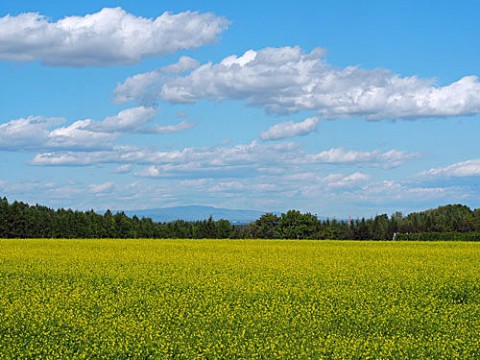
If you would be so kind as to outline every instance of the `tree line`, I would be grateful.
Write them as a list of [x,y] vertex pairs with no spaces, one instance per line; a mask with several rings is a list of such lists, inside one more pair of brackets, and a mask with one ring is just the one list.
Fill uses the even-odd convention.
[[92,210],[82,211],[67,209],[53,209],[40,205],[31,205],[16,201],[11,203],[5,198],[0,198],[0,238],[189,238],[193,239],[210,238],[316,239],[361,240],[433,240],[437,239],[454,240],[480,240],[480,209],[473,210],[464,205],[448,205],[425,211],[412,213],[405,216],[399,211],[390,216],[383,214],[368,219],[342,220],[330,219],[320,220],[314,214],[291,210],[281,214],[266,213],[254,222],[244,225],[233,225],[227,220],[215,220],[211,217],[201,221],[188,221],[156,222],[149,218],[128,217],[124,212],[112,213],[109,209],[102,215]]

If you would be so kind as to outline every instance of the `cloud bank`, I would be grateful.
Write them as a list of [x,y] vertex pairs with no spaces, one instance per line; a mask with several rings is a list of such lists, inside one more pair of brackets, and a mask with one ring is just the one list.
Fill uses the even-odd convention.
[[54,149],[87,149],[91,150],[100,149],[108,149],[113,147],[115,141],[123,134],[129,133],[150,134],[170,134],[187,130],[195,126],[187,121],[172,125],[148,125],[157,116],[157,109],[152,107],[141,106],[123,110],[113,116],[107,117],[101,121],[97,121],[90,119],[78,120],[67,126],[59,127],[60,123],[66,121],[61,118],[48,118],[31,116],[26,118],[13,120],[0,125],[0,150],[31,150]]
[[[252,106],[260,107],[271,113],[285,114],[308,110],[314,111],[324,118],[331,119],[358,117],[370,120],[397,119],[410,119],[432,117],[447,117],[480,114],[480,82],[476,76],[466,76],[455,82],[444,86],[436,85],[433,79],[422,79],[414,76],[404,77],[392,73],[385,69],[363,69],[357,65],[341,68],[330,65],[326,62],[325,53],[322,49],[316,49],[306,54],[300,47],[296,47],[266,48],[257,51],[249,50],[241,56],[229,56],[217,64],[209,63],[199,66],[188,74],[159,79],[143,74],[128,79],[116,89],[117,102],[144,98],[147,93],[152,97],[172,103],[194,103],[205,98],[214,101],[231,100],[241,100]],[[149,93],[148,87],[155,84],[153,93]]]
[[55,151],[38,153],[32,160],[30,164],[42,166],[90,166],[98,164],[147,165],[149,166],[136,174],[143,177],[173,176],[187,177],[196,174],[215,174],[226,177],[231,175],[233,170],[239,177],[251,174],[265,173],[288,174],[290,170],[306,169],[310,167],[348,165],[360,167],[395,168],[419,155],[398,150],[392,150],[384,152],[376,150],[370,152],[366,151],[348,151],[338,148],[317,152],[307,152],[297,144],[290,142],[264,144],[254,141],[250,143],[231,146],[185,148],[180,150],[162,151],[139,147],[127,146],[114,146],[113,148],[99,151]]
[[211,13],[184,12],[177,14],[166,12],[154,19],[141,18],[128,13],[120,8],[105,8],[96,13],[83,16],[71,16],[52,22],[44,16],[37,13],[25,13],[15,16],[8,15],[0,19],[0,60],[21,61],[38,61],[51,66],[71,66],[75,67],[124,65],[137,63],[146,57],[166,55],[181,50],[194,48],[215,42],[220,34],[228,27],[229,22],[224,17],[218,17]]

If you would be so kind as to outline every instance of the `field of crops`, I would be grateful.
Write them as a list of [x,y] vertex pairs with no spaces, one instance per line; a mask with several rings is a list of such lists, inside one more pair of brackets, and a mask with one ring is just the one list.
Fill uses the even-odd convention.
[[425,359],[480,358],[480,243],[346,242],[320,241],[200,240],[0,240],[0,359],[32,358],[165,359],[261,358],[278,359],[420,358]]

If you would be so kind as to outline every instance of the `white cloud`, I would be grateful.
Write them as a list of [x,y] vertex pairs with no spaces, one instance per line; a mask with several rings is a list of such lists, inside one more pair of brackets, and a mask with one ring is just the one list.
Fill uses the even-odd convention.
[[434,168],[424,171],[419,174],[420,177],[431,178],[438,178],[461,177],[480,176],[480,159],[474,159],[465,161],[452,164],[445,167]]
[[371,181],[371,176],[367,174],[359,172],[349,173],[330,173],[308,172],[299,172],[284,176],[277,181],[278,191],[285,193],[290,193],[290,196],[301,199],[316,199],[328,196],[337,196],[342,193],[351,191],[355,189],[360,189]]
[[111,192],[115,187],[115,183],[113,182],[104,182],[106,183],[96,184],[91,184],[89,187],[89,192],[95,194],[101,194]]
[[98,164],[115,164],[150,165],[145,169],[137,172],[136,175],[147,177],[161,177],[174,175],[184,177],[194,174],[209,174],[226,177],[234,175],[241,177],[262,174],[278,175],[300,168],[342,165],[346,164],[359,167],[376,167],[389,168],[396,167],[419,155],[396,150],[382,152],[375,150],[370,152],[348,151],[341,149],[332,149],[318,153],[309,153],[302,149],[298,144],[290,142],[264,144],[254,141],[247,144],[239,144],[232,146],[185,148],[180,150],[160,151],[139,147],[117,146],[110,150],[81,152],[65,151],[39,153],[33,159],[30,164],[45,166],[82,166]]
[[27,61],[38,60],[47,65],[60,66],[108,66],[120,64],[134,64],[146,57],[163,55],[212,43],[216,41],[218,37],[228,26],[228,21],[211,13],[183,12],[178,14],[165,13],[154,19],[141,18],[128,13],[120,8],[105,8],[98,12],[83,16],[66,17],[55,22],[50,21],[44,16],[37,13],[24,13],[17,16],[6,16],[0,19],[0,60]]
[[152,121],[156,117],[158,110],[153,107],[141,106],[120,111],[117,115],[105,118],[103,121],[91,123],[89,127],[91,130],[101,133],[131,133],[154,134],[171,134],[191,129],[195,125],[187,121],[183,121],[177,124],[169,125],[160,125],[146,126],[146,124]]
[[241,192],[256,196],[263,195],[266,193],[284,193],[293,191],[306,197],[314,195],[330,193],[333,191],[343,191],[361,187],[370,181],[371,177],[367,174],[356,172],[348,174],[333,173],[321,174],[317,172],[309,172],[305,173],[295,173],[290,175],[278,177],[274,175],[261,176],[255,179],[229,178],[225,179],[211,178],[190,179],[181,181],[181,185],[201,191],[205,191],[211,195],[219,196],[228,193]]
[[47,142],[52,127],[63,120],[59,118],[49,118],[30,116],[30,117],[13,120],[3,124],[0,124],[0,149],[29,149],[36,148]]
[[262,140],[275,140],[298,136],[303,136],[308,134],[316,130],[319,120],[315,117],[311,117],[299,122],[288,121],[277,124],[271,127],[266,131],[261,133],[260,136]]
[[118,135],[114,133],[100,132],[90,130],[90,129],[94,123],[91,119],[75,121],[74,123],[66,127],[58,128],[50,132],[48,136],[48,140],[42,146],[46,148],[102,148],[111,146],[113,141],[117,139]]
[[120,104],[125,103],[140,98],[142,103],[153,103],[161,90],[161,85],[163,81],[173,74],[179,74],[193,69],[199,66],[199,63],[195,60],[186,56],[182,56],[177,63],[160,68],[154,71],[135,75],[129,78],[122,83],[117,85],[114,91],[114,102]]
[[194,124],[187,121],[183,121],[179,123],[172,125],[168,125],[160,126],[162,125],[154,126],[142,129],[141,132],[145,133],[164,134],[171,134],[179,132],[185,131],[194,127],[195,126]]
[[359,185],[367,182],[371,180],[371,176],[370,175],[358,172],[356,172],[345,176],[345,175],[341,174],[335,174],[333,177],[332,175],[326,178],[328,188],[332,189],[333,188],[345,188]]
[[332,149],[309,155],[304,161],[313,163],[336,164],[367,164],[371,166],[379,166],[385,168],[392,168],[397,167],[409,160],[421,156],[416,153],[409,153],[398,150],[390,150],[385,152],[381,152],[378,150],[370,151],[347,151],[342,148],[332,148]]
[[157,116],[157,110],[152,107],[139,106],[134,108],[126,109],[113,116],[108,117],[101,121],[95,121],[91,119],[79,120],[67,126],[53,128],[60,122],[65,120],[58,118],[29,117],[10,121],[0,125],[0,149],[15,150],[58,149],[110,149],[114,146],[114,142],[123,134],[128,133],[155,134],[170,134],[190,129],[195,125],[187,121],[171,125],[158,125],[146,126]]
[[[375,69],[369,70],[354,66],[339,68],[328,64],[325,59],[325,52],[319,48],[305,54],[300,47],[285,47],[281,48],[266,48],[258,51],[250,50],[240,57],[230,56],[216,64],[208,63],[198,67],[186,75],[179,75],[175,77],[156,77],[149,73],[128,79],[116,88],[117,101],[141,100],[156,97],[172,103],[194,103],[202,99],[219,100],[241,100],[252,106],[262,107],[267,111],[281,114],[292,113],[304,110],[314,110],[323,118],[335,119],[351,117],[361,117],[370,120],[397,119],[411,119],[429,117],[443,117],[480,114],[480,83],[476,76],[466,76],[456,82],[444,86],[436,85],[433,79],[422,79],[414,76],[402,77],[384,69]],[[149,87],[155,91],[149,92]]]
[[450,199],[447,201],[460,201],[468,199],[471,195],[467,187],[451,186],[444,187],[436,186],[434,187],[413,185],[409,183],[387,180],[371,183],[345,196],[354,201],[374,203],[374,204],[383,203],[391,203],[398,204],[403,202],[410,203],[422,203],[422,206],[425,206],[425,202],[437,202],[441,200]]
[[114,91],[114,103],[121,104],[138,99],[145,103],[149,103],[154,102],[161,88],[161,83],[162,75],[158,70],[150,72],[139,74],[130,77],[121,84],[118,83]]
[[196,68],[200,65],[198,61],[190,57],[186,56],[181,56],[178,62],[174,64],[170,65],[164,67],[159,69],[158,72],[163,73],[170,74],[178,74],[183,73],[187,71],[192,70]]
[[[182,181],[181,185],[185,186],[192,193],[202,193],[210,199],[214,199],[216,203],[223,202],[228,206],[232,206],[232,202],[241,204],[236,206],[252,208],[256,206],[262,209],[268,208],[278,210],[295,208],[304,210],[325,211],[324,207],[326,203],[342,201],[343,194],[349,194],[355,191],[359,191],[364,185],[369,183],[372,179],[369,175],[357,172],[344,174],[338,173],[324,173],[316,171],[310,172],[292,173],[286,176],[264,175],[254,178],[228,178],[224,179],[212,178],[202,178],[195,181],[189,180]],[[328,215],[333,215],[330,210]],[[222,199],[230,199],[225,201]]]
[[[91,165],[97,163],[102,163],[102,155],[104,155],[104,152],[90,152],[86,153],[82,152],[77,152],[68,151],[64,152],[48,152],[40,153],[35,155],[31,162],[32,165],[53,166],[84,166]],[[107,162],[109,160],[103,159]]]
[[96,124],[92,125],[92,129],[108,132],[123,132],[134,131],[142,128],[144,124],[152,120],[156,116],[157,112],[155,108],[141,106],[120,111],[117,115],[105,118],[104,120]]

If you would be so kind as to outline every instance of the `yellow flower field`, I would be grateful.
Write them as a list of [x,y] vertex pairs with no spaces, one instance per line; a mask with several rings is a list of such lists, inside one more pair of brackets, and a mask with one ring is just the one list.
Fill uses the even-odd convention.
[[480,358],[480,244],[455,242],[386,242],[243,240],[0,240],[0,359],[36,358],[40,359],[255,359],[361,359],[374,358],[391,359],[420,358],[425,359]]

